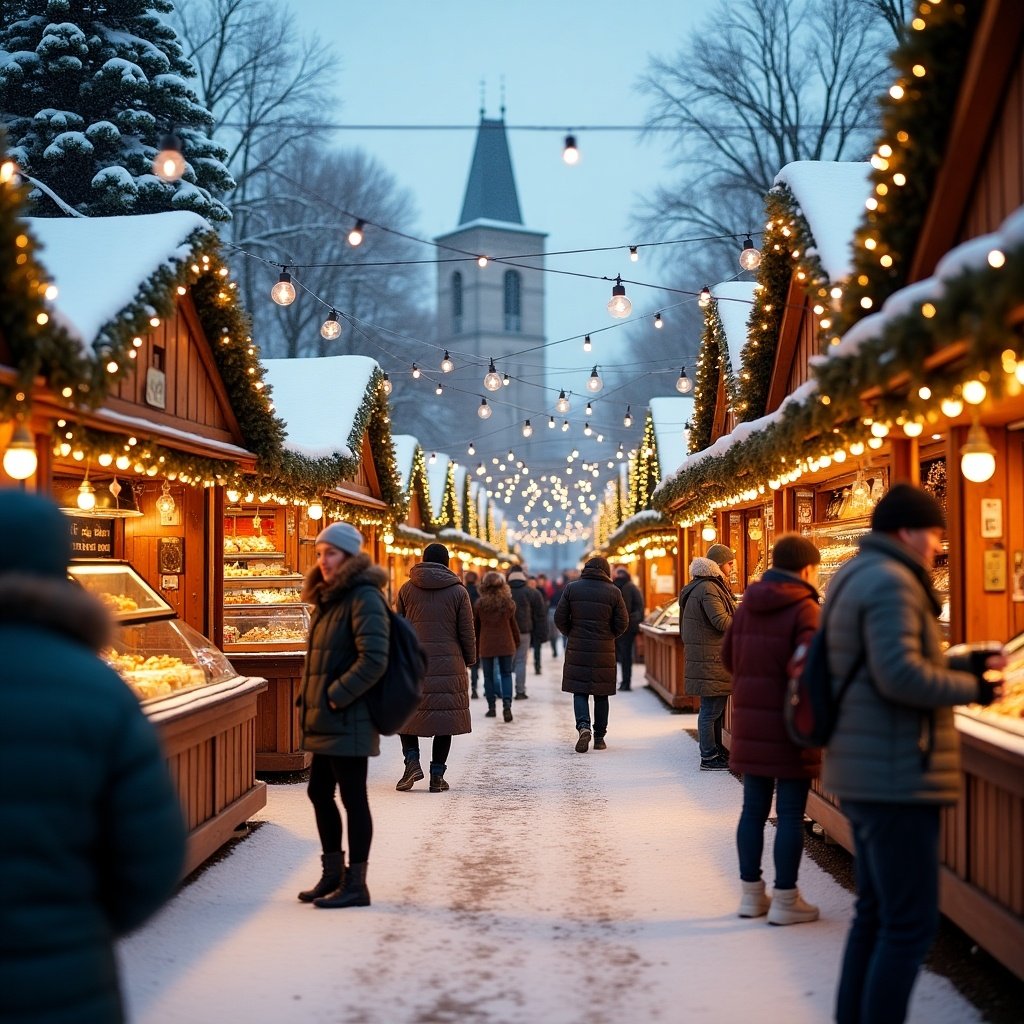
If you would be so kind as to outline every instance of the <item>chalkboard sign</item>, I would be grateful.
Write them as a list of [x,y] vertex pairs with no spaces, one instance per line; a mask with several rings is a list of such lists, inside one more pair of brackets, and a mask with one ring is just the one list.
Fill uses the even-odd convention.
[[69,517],[71,533],[72,559],[112,559],[114,555],[114,521],[109,519]]

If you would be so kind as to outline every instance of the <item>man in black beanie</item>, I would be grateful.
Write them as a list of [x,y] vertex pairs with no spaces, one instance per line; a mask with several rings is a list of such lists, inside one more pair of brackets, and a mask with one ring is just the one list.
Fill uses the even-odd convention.
[[894,485],[874,509],[871,532],[861,539],[858,554],[832,579],[822,618],[834,691],[849,678],[824,763],[823,787],[838,796],[853,831],[858,895],[855,916],[847,940],[836,1002],[838,1024],[903,1021],[917,972],[931,944],[938,921],[939,828],[941,808],[958,800],[961,775],[958,738],[953,721],[953,705],[992,702],[1000,689],[981,674],[1005,666],[1002,655],[991,656],[979,674],[972,673],[967,659],[945,659],[936,622],[942,607],[930,581],[934,558],[943,548],[945,517],[939,502],[921,488],[903,483]]

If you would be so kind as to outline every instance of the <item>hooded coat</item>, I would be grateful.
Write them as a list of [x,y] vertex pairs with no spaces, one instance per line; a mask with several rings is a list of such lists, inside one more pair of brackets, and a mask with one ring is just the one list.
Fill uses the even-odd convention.
[[506,582],[502,579],[499,586],[492,586],[483,581],[480,585],[480,597],[473,609],[477,641],[478,658],[485,658],[516,655],[520,640],[520,633],[516,619],[516,606],[511,596]]
[[760,580],[748,586],[722,641],[722,662],[733,678],[730,768],[743,773],[774,778],[816,778],[820,771],[820,750],[795,747],[787,735],[783,713],[788,677],[787,666],[796,647],[809,639],[818,626],[820,612],[818,592],[811,584],[793,573],[769,568]]
[[690,568],[691,581],[680,592],[680,633],[684,646],[685,693],[694,696],[727,696],[733,687],[730,675],[721,660],[722,639],[736,611],[736,603],[729,586],[717,564],[709,558],[693,558]]
[[928,568],[913,551],[892,537],[873,532],[860,539],[859,552],[833,579],[825,611],[828,657],[835,689],[847,675],[862,650],[866,656],[844,696],[824,763],[823,784],[840,798],[877,802],[945,804],[958,800],[961,780],[959,742],[953,718],[953,706],[977,700],[979,684],[974,675],[950,666],[942,652],[937,620],[941,605],[932,588]]
[[428,664],[419,707],[401,729],[402,734],[424,737],[439,735],[457,735],[471,732],[467,675],[467,667],[476,661],[476,637],[469,594],[457,575],[447,567],[434,562],[421,562],[412,567],[409,580],[400,588],[397,599],[397,611],[411,623],[427,656]]
[[616,691],[616,670],[615,639],[628,629],[629,616],[620,592],[606,572],[588,564],[582,571],[580,578],[566,585],[556,608],[554,619],[556,627],[567,637],[563,667],[562,690],[566,692],[600,696],[612,696]]
[[4,517],[6,544],[20,550],[11,556],[19,571],[7,571],[12,561],[0,554],[0,805],[3,809],[0,853],[0,1015],[4,1020],[72,1024],[109,1024],[123,1020],[113,942],[152,915],[175,890],[184,861],[185,831],[180,808],[155,731],[129,687],[96,653],[109,643],[110,617],[100,602],[64,577],[69,544],[60,513],[33,496],[24,509],[37,521],[23,528]]
[[331,756],[363,757],[379,755],[379,735],[370,717],[364,694],[382,678],[388,662],[390,627],[387,608],[381,589],[387,581],[387,572],[372,563],[369,557],[362,553],[348,557],[331,583],[325,581],[317,565],[305,576],[301,599],[313,605],[306,658],[299,698],[296,702],[300,710],[301,744],[303,750]]

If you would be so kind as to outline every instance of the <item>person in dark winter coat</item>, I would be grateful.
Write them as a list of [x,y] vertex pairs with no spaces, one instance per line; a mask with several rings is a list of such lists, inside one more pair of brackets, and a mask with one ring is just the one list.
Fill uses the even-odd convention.
[[[952,706],[974,702],[990,704],[1000,689],[967,670],[970,662],[944,657],[936,621],[941,609],[930,575],[935,556],[941,551],[946,518],[939,503],[922,488],[896,483],[872,512],[871,532],[861,539],[858,553],[831,581],[823,615],[834,690],[852,673],[824,759],[823,785],[837,796],[854,833],[856,893],[855,916],[848,935],[836,1002],[836,1020],[842,1024],[904,1021],[913,984],[938,925],[939,837],[941,809],[958,801],[962,774]],[[1005,668],[1004,656],[989,657],[988,669]]]
[[[808,641],[818,626],[820,611],[816,582],[821,553],[807,538],[792,533],[778,538],[772,548],[772,567],[747,589],[722,643],[722,663],[732,674],[732,732],[731,769],[743,772],[743,806],[736,833],[742,891],[739,917],[768,916],[769,923],[783,925],[817,920],[818,908],[804,901],[796,885],[803,846],[803,819],[811,780],[820,774],[821,751],[796,747],[788,737],[783,716],[789,664],[796,647]],[[769,901],[761,871],[765,828],[774,792],[777,814],[773,854],[775,869],[774,896]]]
[[395,788],[405,792],[424,776],[420,762],[419,737],[433,737],[429,790],[442,793],[450,788],[444,777],[453,736],[472,732],[466,681],[467,665],[476,663],[476,638],[469,595],[457,576],[449,567],[449,552],[443,544],[431,543],[424,550],[423,561],[412,567],[409,580],[399,589],[396,610],[410,621],[427,656],[427,672],[423,682],[423,693],[418,709],[400,731],[406,770]]
[[152,915],[174,893],[183,864],[186,837],[181,812],[154,729],[129,687],[96,654],[110,643],[111,621],[105,606],[66,577],[72,547],[67,520],[53,503],[34,494],[0,489],[0,679],[0,807],[4,808],[0,843],[0,1018],[21,1024],[113,1024],[124,1019],[113,943]]
[[540,675],[542,671],[541,662],[541,655],[544,644],[550,639],[549,634],[550,627],[549,604],[542,577],[528,576],[526,585],[537,592],[540,598],[543,617],[543,625],[539,630],[535,628],[531,635],[531,645],[533,653],[534,669],[534,675]]
[[[478,577],[477,573],[473,571],[465,571],[463,581],[469,597],[471,610],[479,598]],[[471,690],[470,695],[471,699],[477,699],[479,695],[479,660],[475,659],[469,667]]]
[[687,694],[701,697],[698,718],[698,736],[701,770],[728,770],[727,752],[722,745],[722,723],[732,680],[721,659],[721,641],[737,607],[729,582],[736,554],[724,544],[713,544],[705,557],[694,558],[690,567],[691,580],[680,593],[680,633],[684,647],[684,687]]
[[487,572],[480,584],[480,598],[474,608],[474,623],[476,631],[478,658],[482,664],[484,676],[484,692],[488,707],[485,717],[496,717],[496,701],[500,687],[505,723],[513,720],[512,706],[513,687],[512,664],[520,639],[516,616],[516,606],[505,578],[498,572]]
[[[368,758],[379,754],[379,735],[373,724],[365,698],[367,691],[381,680],[388,663],[390,621],[382,589],[387,583],[387,573],[361,552],[363,537],[350,523],[333,522],[318,534],[315,545],[317,563],[303,581],[302,599],[313,606],[299,701],[302,748],[313,753],[307,792],[313,807],[322,850],[323,876],[315,886],[300,893],[298,899],[322,908],[369,906],[370,896],[365,881],[373,828],[366,787]],[[334,797],[339,788],[349,825],[350,865],[345,871],[341,817]]]
[[533,636],[542,636],[546,634],[547,624],[547,609],[545,603],[536,589],[529,587],[526,575],[520,567],[514,566],[509,571],[506,578],[513,600],[516,605],[516,619],[520,637],[513,664],[515,691],[515,699],[526,699],[526,672],[528,656]]
[[554,621],[555,611],[560,601],[562,593],[568,580],[567,574],[564,574],[550,583],[548,598],[548,635],[551,645],[553,658],[559,655],[558,643],[561,635]]
[[626,607],[629,618],[629,624],[625,632],[615,642],[616,660],[620,666],[620,691],[631,691],[631,679],[635,641],[644,613],[644,602],[640,589],[631,580],[628,570],[622,566],[618,566],[613,574],[613,582],[619,589]]
[[[561,690],[574,694],[574,713],[577,732],[576,752],[587,752],[593,736],[595,749],[605,750],[609,711],[608,698],[616,692],[615,641],[628,627],[629,616],[618,588],[611,582],[609,562],[599,555],[587,561],[579,579],[566,584],[555,612],[555,625],[567,637]],[[589,697],[594,699],[593,731],[591,727]]]

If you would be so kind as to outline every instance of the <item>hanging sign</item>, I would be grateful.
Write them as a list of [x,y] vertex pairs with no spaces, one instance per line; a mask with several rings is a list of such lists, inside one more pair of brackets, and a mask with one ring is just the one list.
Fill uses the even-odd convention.
[[69,517],[72,549],[72,559],[113,559],[114,529],[113,520],[78,517]]

